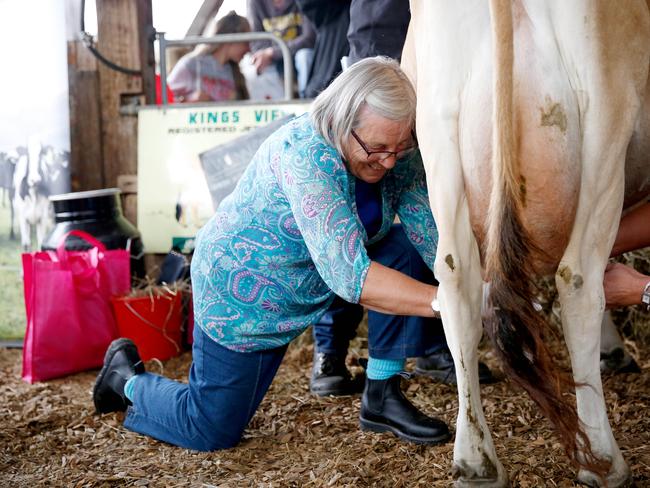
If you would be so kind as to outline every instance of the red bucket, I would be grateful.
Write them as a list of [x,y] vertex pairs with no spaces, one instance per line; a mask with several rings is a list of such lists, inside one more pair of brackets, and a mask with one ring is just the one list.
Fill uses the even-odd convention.
[[154,358],[165,360],[180,354],[182,333],[181,329],[182,319],[182,306],[181,293],[172,294],[168,293],[162,295],[138,297],[112,297],[112,304],[120,336],[130,338],[136,345],[143,361]]
[[193,300],[193,296],[190,291],[187,309],[186,330],[186,342],[191,349],[193,342],[194,321]]

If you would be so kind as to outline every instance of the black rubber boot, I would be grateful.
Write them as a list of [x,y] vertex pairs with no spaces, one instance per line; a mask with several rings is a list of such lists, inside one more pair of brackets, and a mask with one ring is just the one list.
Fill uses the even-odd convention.
[[385,380],[376,380],[366,379],[366,384],[363,394],[360,415],[360,423],[361,429],[375,432],[391,432],[400,438],[414,443],[431,445],[443,443],[450,439],[451,435],[447,426],[443,421],[425,415],[406,399],[401,389],[401,383],[402,375],[395,375]]
[[364,375],[358,376],[353,378],[350,373],[345,364],[345,357],[315,352],[310,383],[310,391],[314,394],[320,396],[339,396],[357,394],[362,392],[364,387]]
[[601,374],[610,374],[635,373],[640,373],[640,368],[638,364],[631,355],[621,348],[616,348],[607,353],[601,351],[600,358],[600,366]]
[[112,342],[106,352],[103,366],[96,380],[93,392],[93,400],[97,413],[107,413],[126,410],[131,403],[124,394],[124,387],[128,379],[137,374],[145,373],[145,369],[135,345],[129,338],[119,338]]
[[[453,359],[449,350],[445,348],[428,356],[420,357],[416,359],[415,374],[424,375],[446,384],[456,385],[457,381]],[[479,361],[478,365],[479,383],[484,384],[489,384],[497,381],[485,363]]]

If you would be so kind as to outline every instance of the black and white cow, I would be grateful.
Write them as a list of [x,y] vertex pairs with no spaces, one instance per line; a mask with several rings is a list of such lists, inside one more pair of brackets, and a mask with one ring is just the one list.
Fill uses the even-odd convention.
[[13,203],[14,195],[14,186],[13,181],[16,164],[19,155],[15,152],[0,152],[0,187],[2,190],[2,195],[0,198],[3,207],[9,205],[10,211],[10,221],[9,240],[15,240],[14,222],[15,220]]
[[28,251],[32,249],[32,230],[36,231],[36,247],[40,248],[51,221],[48,195],[69,191],[69,152],[57,150],[50,146],[42,146],[39,140],[33,137],[28,140],[27,150],[19,150],[13,177],[13,206],[19,225],[23,250]]

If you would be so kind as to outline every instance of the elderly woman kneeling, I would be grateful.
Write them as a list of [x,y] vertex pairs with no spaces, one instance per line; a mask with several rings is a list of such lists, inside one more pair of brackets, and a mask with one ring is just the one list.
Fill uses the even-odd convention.
[[[433,267],[438,236],[428,202],[423,166],[414,138],[415,92],[395,61],[380,57],[361,60],[344,72],[314,100],[310,113],[292,120],[274,133],[261,146],[232,194],[223,200],[213,218],[199,231],[191,269],[195,316],[193,360],[187,385],[145,371],[134,344],[129,339],[118,339],[109,347],[92,395],[98,413],[127,410],[124,425],[130,429],[182,447],[200,450],[214,450],[236,446],[273,380],[289,343],[323,315],[336,296],[386,314],[433,317],[437,287],[421,282],[370,257],[381,255],[388,264],[398,260],[383,248],[392,245],[395,234],[392,224],[397,214],[408,237],[429,267]],[[414,442],[434,444],[449,440],[450,433],[444,422],[424,415],[405,398],[400,388],[400,375],[393,372],[387,378],[380,373],[394,369],[395,361],[373,360],[371,355],[360,415],[361,428],[381,432],[387,431]]]

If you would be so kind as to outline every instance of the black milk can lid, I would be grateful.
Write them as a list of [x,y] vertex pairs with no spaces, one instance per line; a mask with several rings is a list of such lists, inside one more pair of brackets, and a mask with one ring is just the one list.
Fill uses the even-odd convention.
[[104,189],[85,191],[67,193],[55,195],[50,195],[49,200],[53,202],[58,201],[83,199],[116,195],[120,194],[121,192],[119,188],[110,188]]
[[115,218],[121,216],[121,203],[119,197],[121,191],[117,188],[106,189],[78,192],[64,194],[51,196],[50,199],[54,212],[55,222],[104,219],[111,218]]

